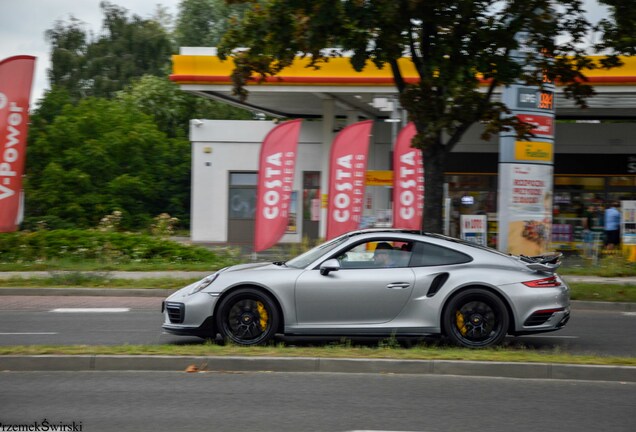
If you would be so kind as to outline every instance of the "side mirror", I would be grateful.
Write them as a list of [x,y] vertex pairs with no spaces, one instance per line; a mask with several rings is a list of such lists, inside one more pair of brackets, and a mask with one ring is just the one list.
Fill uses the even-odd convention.
[[320,274],[324,276],[326,276],[332,271],[338,271],[340,268],[340,262],[336,259],[329,259],[321,264],[320,267]]

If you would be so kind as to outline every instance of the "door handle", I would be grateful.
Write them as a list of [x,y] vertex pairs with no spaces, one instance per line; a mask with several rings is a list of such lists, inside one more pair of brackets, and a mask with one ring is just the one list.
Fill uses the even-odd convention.
[[402,289],[409,288],[410,286],[410,284],[405,282],[397,282],[395,283],[389,283],[387,286],[388,289]]

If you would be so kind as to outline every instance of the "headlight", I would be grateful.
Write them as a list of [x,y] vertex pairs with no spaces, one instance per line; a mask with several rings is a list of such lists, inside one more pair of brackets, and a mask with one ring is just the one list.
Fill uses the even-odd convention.
[[218,272],[206,277],[197,283],[193,284],[193,286],[188,293],[188,295],[192,295],[201,291],[210,285],[218,276],[219,272]]

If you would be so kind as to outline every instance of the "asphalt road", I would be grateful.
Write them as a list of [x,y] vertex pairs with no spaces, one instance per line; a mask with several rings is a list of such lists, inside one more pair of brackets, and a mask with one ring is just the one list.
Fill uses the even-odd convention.
[[0,422],[5,425],[32,424],[46,420],[51,424],[74,424],[83,431],[231,431],[350,431],[371,430],[380,431],[518,431],[556,430],[565,431],[633,431],[633,409],[636,404],[636,383],[565,381],[418,375],[257,373],[109,372],[89,372],[0,372]]
[[[154,344],[196,344],[203,343],[202,339],[169,335],[161,331],[160,298],[95,297],[3,296],[0,306],[0,345],[66,345],[83,344],[87,345]],[[505,343],[517,346],[524,345],[527,349],[607,356],[636,356],[636,312],[575,309],[568,325],[560,331],[539,335],[507,338]],[[285,338],[290,344],[299,345],[311,343],[322,343],[322,339]],[[359,339],[359,343],[377,344],[377,339]]]

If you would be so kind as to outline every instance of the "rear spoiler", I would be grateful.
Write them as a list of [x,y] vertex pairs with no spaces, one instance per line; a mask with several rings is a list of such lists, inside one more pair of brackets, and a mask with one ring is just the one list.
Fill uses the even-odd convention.
[[551,253],[542,255],[532,256],[519,255],[519,260],[525,264],[531,270],[549,273],[553,273],[560,267],[561,263],[560,259],[563,254],[558,252],[554,252],[556,253]]

